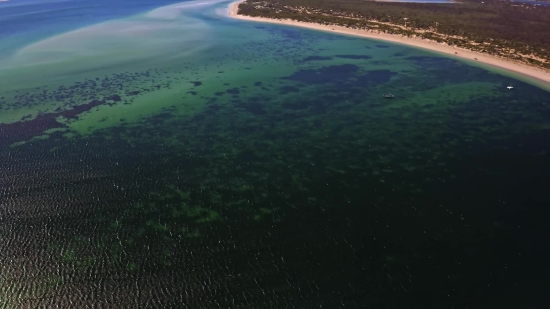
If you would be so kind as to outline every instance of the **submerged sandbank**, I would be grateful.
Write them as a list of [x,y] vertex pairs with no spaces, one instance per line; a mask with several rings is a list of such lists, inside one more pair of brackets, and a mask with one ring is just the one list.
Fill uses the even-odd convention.
[[38,41],[31,41],[0,57],[0,92],[6,91],[30,89],[47,84],[59,85],[86,78],[131,71],[136,72],[154,68],[174,68],[174,63],[179,64],[180,69],[186,68],[184,64],[191,57],[200,57],[213,47],[216,41],[208,39],[213,36],[212,28],[208,23],[185,12],[199,9],[203,6],[218,3],[215,1],[195,1],[174,4],[154,9],[148,12],[110,20],[61,33]]
[[521,75],[513,77],[519,77],[523,76],[536,84],[545,88],[550,88],[550,73],[542,69],[525,65],[508,60],[484,54],[476,53],[471,51],[424,39],[418,38],[411,38],[402,36],[375,32],[367,30],[351,29],[342,26],[324,25],[290,20],[274,19],[262,17],[253,17],[238,14],[238,6],[245,0],[240,0],[230,4],[228,10],[228,16],[233,18],[251,21],[272,23],[307,28],[317,30],[380,40],[407,45],[419,48],[425,49],[484,64],[490,67],[507,71]]

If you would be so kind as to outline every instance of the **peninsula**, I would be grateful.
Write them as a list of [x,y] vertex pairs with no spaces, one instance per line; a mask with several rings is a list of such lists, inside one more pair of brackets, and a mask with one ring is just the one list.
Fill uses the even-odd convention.
[[368,0],[241,0],[230,4],[228,13],[230,17],[246,20],[282,24],[388,41],[431,50],[483,63],[492,66],[522,74],[546,83],[550,82],[550,8],[505,0],[463,0],[453,3],[434,3],[384,2]]

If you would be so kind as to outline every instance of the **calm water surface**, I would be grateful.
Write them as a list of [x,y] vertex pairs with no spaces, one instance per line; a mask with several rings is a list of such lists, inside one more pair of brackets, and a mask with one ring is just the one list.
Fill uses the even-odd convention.
[[529,0],[513,0],[514,2],[518,2],[523,3],[530,4],[538,6],[550,6],[550,2],[544,2]]
[[457,1],[449,0],[378,0],[378,2],[398,2],[417,3],[454,3]]
[[[227,2],[111,1],[89,3],[74,1],[14,5],[15,0],[0,4],[0,247],[0,308],[406,308],[543,308],[548,275],[547,226],[550,179],[550,93],[535,86],[442,56],[397,45],[294,28],[226,19]],[[396,98],[383,99],[388,92]]]

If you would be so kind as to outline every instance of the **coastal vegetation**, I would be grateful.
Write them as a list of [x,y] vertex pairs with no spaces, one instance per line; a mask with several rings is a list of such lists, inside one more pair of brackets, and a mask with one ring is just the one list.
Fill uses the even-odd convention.
[[454,4],[381,2],[365,0],[247,0],[240,4],[238,13],[242,15],[279,19],[289,19],[304,22],[342,26],[349,28],[430,40],[456,47],[507,59],[550,70],[550,7],[538,6],[526,3],[501,0],[462,0]]

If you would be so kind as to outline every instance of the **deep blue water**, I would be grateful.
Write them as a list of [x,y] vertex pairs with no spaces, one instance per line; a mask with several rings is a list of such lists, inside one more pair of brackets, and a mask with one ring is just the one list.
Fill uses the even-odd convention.
[[6,2],[0,2],[0,40],[10,39],[10,44],[0,44],[0,52],[19,47],[30,41],[35,41],[65,32],[101,22],[141,13],[155,8],[175,3],[186,2],[185,0],[99,0],[95,1],[79,0],[52,1],[30,0],[13,0]]

